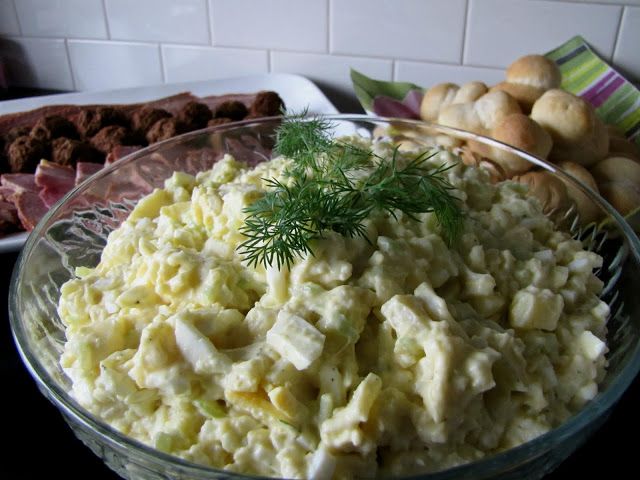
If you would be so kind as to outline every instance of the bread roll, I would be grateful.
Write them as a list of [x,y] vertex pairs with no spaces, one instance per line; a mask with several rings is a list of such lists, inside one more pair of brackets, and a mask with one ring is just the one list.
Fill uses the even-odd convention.
[[455,96],[452,102],[454,104],[474,102],[479,98],[488,92],[488,86],[482,82],[477,81],[473,81],[464,84],[460,87]]
[[499,91],[494,91],[486,94],[479,98],[475,103],[475,109],[484,127],[487,131],[491,131],[500,122],[507,116],[514,113],[521,113],[521,109],[515,99],[505,92]]
[[515,83],[539,88],[545,90],[554,89],[560,87],[562,78],[561,73],[556,64],[551,60],[544,56],[535,54],[521,57],[515,61],[507,68],[506,75],[506,81],[510,83]]
[[550,172],[543,170],[531,171],[520,176],[513,177],[513,180],[525,184],[529,186],[529,193],[538,199],[542,206],[544,213],[557,220],[564,219],[566,214],[573,205],[569,197],[564,183]]
[[474,102],[458,104],[449,105],[442,109],[437,119],[437,122],[442,125],[465,130],[483,135],[488,133],[476,111]]
[[609,136],[609,151],[606,157],[622,156],[633,160],[640,163],[640,148],[633,142],[627,139],[622,131],[618,127],[611,125],[606,125]]
[[489,92],[479,98],[474,102],[458,104],[453,103],[445,107],[441,110],[437,120],[438,123],[443,125],[466,130],[483,135],[488,135],[494,126],[509,114],[520,112],[520,108],[515,100],[507,94],[503,92]]
[[624,157],[610,157],[596,164],[591,170],[593,176],[603,197],[611,203],[621,214],[626,215],[635,209],[640,206],[640,165],[632,160]]
[[[600,207],[581,190],[574,185],[560,177],[565,184],[569,196],[574,202],[578,211],[580,221],[584,225],[597,221],[601,217],[603,213]],[[581,165],[573,162],[564,161],[557,164],[560,168],[599,194],[599,190],[595,180],[589,171]]]
[[490,91],[502,91],[509,94],[511,96],[517,101],[521,109],[525,113],[529,113],[531,110],[534,103],[544,92],[544,90],[529,85],[525,85],[503,81],[491,87]]
[[[490,132],[490,137],[524,151],[542,159],[546,159],[552,147],[552,141],[550,136],[541,126],[524,114],[514,113],[503,118]],[[535,165],[512,152],[477,142],[469,142],[470,148],[498,164],[504,171],[507,178],[520,174],[532,169]]]
[[552,60],[540,55],[527,55],[518,59],[507,68],[506,75],[506,81],[500,83],[491,89],[496,90],[504,91],[516,99],[525,113],[530,112],[533,104],[546,91],[550,89],[559,88],[561,84],[561,73],[557,66]]
[[439,113],[443,107],[450,104],[453,100],[456,94],[459,89],[458,85],[451,83],[441,83],[429,88],[423,97],[420,109],[420,116],[422,120],[433,122],[437,120]]
[[550,133],[553,140],[553,147],[549,158],[554,161],[560,160],[571,161],[588,167],[604,158],[608,150],[608,135],[605,125],[597,116],[592,106],[582,99],[568,92],[557,89],[553,89],[544,93],[535,103],[532,108],[531,117]]

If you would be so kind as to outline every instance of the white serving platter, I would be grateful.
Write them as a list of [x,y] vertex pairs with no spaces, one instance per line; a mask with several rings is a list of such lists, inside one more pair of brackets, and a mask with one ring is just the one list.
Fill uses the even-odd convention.
[[[275,91],[280,95],[289,111],[298,112],[305,110],[310,114],[337,114],[338,111],[317,86],[307,78],[292,74],[263,74],[249,76],[203,81],[169,84],[104,91],[82,92],[43,96],[0,102],[0,115],[10,113],[26,111],[48,105],[73,104],[80,105],[103,104],[126,104],[150,101],[184,92],[190,92],[199,97],[238,93],[253,93],[263,90]],[[29,234],[22,232],[0,238],[0,253],[19,251]]]

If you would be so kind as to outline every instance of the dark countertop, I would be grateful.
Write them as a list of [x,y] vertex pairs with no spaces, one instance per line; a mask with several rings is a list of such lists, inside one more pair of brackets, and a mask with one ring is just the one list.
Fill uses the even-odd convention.
[[[11,273],[18,253],[0,254],[2,269],[0,276],[0,287],[5,293],[2,297],[3,322],[0,339],[0,375],[5,386],[0,402],[0,410],[3,414],[4,423],[8,428],[4,437],[6,444],[0,464],[0,477],[15,479],[63,478],[67,480],[115,480],[120,478],[108,469],[96,456],[75,437],[55,407],[41,395],[18,355],[9,327],[7,302]],[[559,480],[583,475],[587,478],[610,475],[632,478],[625,472],[634,471],[637,467],[635,432],[640,426],[640,378],[638,378],[617,405],[606,424],[552,474],[546,480]]]

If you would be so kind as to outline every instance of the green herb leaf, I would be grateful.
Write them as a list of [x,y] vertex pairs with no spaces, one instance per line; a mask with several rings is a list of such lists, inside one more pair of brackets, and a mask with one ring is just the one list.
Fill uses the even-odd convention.
[[[462,212],[457,200],[451,193],[452,187],[443,175],[450,167],[427,168],[426,161],[431,157],[427,152],[419,155],[403,168],[398,168],[397,158],[399,151],[395,150],[390,161],[377,156],[371,151],[332,139],[330,135],[331,124],[319,118],[304,120],[298,117],[285,119],[277,133],[276,151],[291,158],[294,165],[286,172],[290,180],[285,183],[275,179],[264,179],[268,189],[263,196],[245,209],[247,216],[240,232],[248,239],[239,245],[238,251],[250,265],[290,267],[296,257],[314,253],[310,245],[313,240],[322,238],[327,231],[333,231],[345,236],[367,238],[365,220],[375,211],[386,211],[396,219],[398,211],[417,221],[419,214],[433,211],[448,243],[453,242],[460,232],[462,224]],[[373,167],[373,171],[366,175],[358,174],[359,170]]]
[[357,98],[365,109],[371,111],[374,98],[380,95],[387,96],[397,100],[402,101],[410,90],[423,90],[423,88],[408,82],[389,82],[372,79],[357,71],[351,68],[350,74],[353,87]]

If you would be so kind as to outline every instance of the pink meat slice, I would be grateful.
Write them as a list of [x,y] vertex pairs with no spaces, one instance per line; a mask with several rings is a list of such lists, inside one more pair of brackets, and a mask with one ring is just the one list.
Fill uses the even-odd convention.
[[11,188],[16,191],[29,191],[36,192],[40,189],[35,182],[35,178],[34,174],[20,173],[12,173],[8,174],[4,174],[0,176],[0,184],[2,187]]
[[[0,176],[0,194],[3,200],[1,209],[2,211],[0,222],[5,224],[1,229],[6,233],[12,231],[19,230],[20,223],[23,223],[23,227],[28,228],[22,221],[24,218],[28,225],[34,225],[41,216],[40,212],[36,212],[33,208],[24,204],[29,202],[28,197],[35,197],[35,202],[41,205],[42,201],[38,198],[38,193],[40,189],[35,182],[35,177],[33,174],[14,173],[10,174],[4,174]],[[18,204],[21,203],[23,212],[21,216]],[[17,198],[22,196],[21,201]],[[5,203],[11,205],[6,207]],[[12,220],[15,224],[11,225]]]
[[110,165],[122,158],[135,152],[144,147],[140,146],[117,146],[106,156],[105,166]]
[[104,165],[90,162],[78,162],[76,165],[75,185],[78,185],[84,181],[89,177],[102,169]]
[[15,192],[15,189],[8,187],[0,186],[0,201],[7,202],[12,202],[12,198]]
[[35,182],[41,189],[39,195],[46,206],[50,207],[63,197],[69,191],[75,186],[76,172],[70,167],[63,166],[42,159],[35,172]]
[[38,194],[38,193],[30,191],[20,191],[15,194],[14,199],[14,204],[17,210],[18,217],[26,231],[31,231],[42,217],[47,213],[48,208]]

